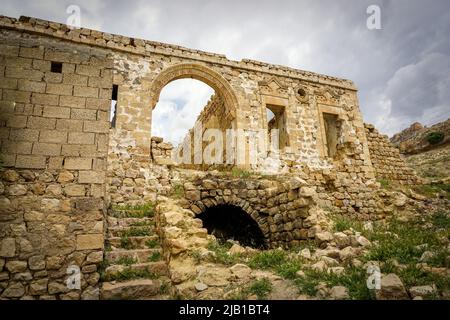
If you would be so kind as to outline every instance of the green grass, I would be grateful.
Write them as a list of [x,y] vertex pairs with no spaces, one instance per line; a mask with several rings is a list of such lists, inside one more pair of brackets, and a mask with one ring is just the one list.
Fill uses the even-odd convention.
[[275,267],[275,270],[277,274],[286,279],[294,279],[297,277],[296,273],[301,269],[301,265],[300,261],[296,260],[295,261],[291,261],[283,263],[280,265]]
[[350,299],[361,300],[370,300],[374,298],[373,294],[367,287],[367,275],[364,269],[360,268],[348,267],[343,274],[337,274],[317,271],[309,269],[304,270],[305,274],[305,277],[299,277],[295,279],[295,283],[299,289],[300,292],[314,297],[317,293],[316,287],[320,282],[326,283],[328,287],[339,286],[343,286],[347,288],[349,292]]
[[[378,245],[371,247],[368,253],[365,257],[366,260],[387,261],[395,258],[399,263],[408,264],[418,263],[422,254],[428,250],[437,253],[435,260],[429,262],[436,266],[444,266],[445,258],[442,252],[445,248],[440,241],[440,237],[448,235],[449,231],[448,226],[450,220],[441,213],[433,215],[426,220],[432,224],[429,227],[425,221],[412,221],[402,222],[392,219],[384,227],[380,227],[371,234],[370,239],[378,241]],[[425,243],[428,247],[419,247]]]
[[167,294],[169,293],[170,285],[170,283],[166,281],[162,283],[159,290],[159,294],[163,294],[161,295]]
[[390,189],[392,187],[391,185],[391,181],[387,179],[379,179],[378,181],[380,184],[382,188],[386,189]]
[[235,178],[240,178],[245,179],[250,177],[251,176],[251,172],[241,169],[237,167],[233,167],[233,169],[231,171],[232,176]]
[[194,260],[196,264],[200,264],[202,260],[202,258],[201,254],[199,250],[195,249],[190,252],[190,255]]
[[[414,286],[427,285],[435,284],[439,290],[450,290],[450,277],[429,271],[422,268],[418,264],[422,255],[425,251],[432,251],[433,257],[425,262],[431,267],[446,267],[446,261],[448,254],[445,246],[442,242],[442,238],[450,238],[450,219],[446,212],[437,212],[432,214],[425,214],[419,219],[404,221],[399,221],[394,218],[390,219],[388,223],[382,226],[378,226],[370,236],[370,240],[379,242],[378,244],[370,247],[369,251],[362,259],[366,261],[375,260],[381,262],[381,271],[383,274],[394,273],[398,275],[407,288]],[[404,265],[400,268],[394,264],[394,260]],[[430,299],[438,299],[438,296],[423,297]]]
[[268,279],[264,278],[262,279],[254,281],[249,287],[248,290],[249,293],[256,295],[259,300],[263,300],[267,298],[268,294],[269,295],[273,288],[271,283]]
[[122,236],[120,240],[120,247],[124,249],[133,249],[133,246],[130,239],[126,236]]
[[132,227],[139,227],[150,226],[154,226],[155,223],[153,221],[149,220],[143,220],[145,221],[140,221],[134,222],[129,225]]
[[184,194],[184,186],[181,184],[175,184],[172,189],[172,196],[176,197],[177,198],[181,198]]
[[128,265],[136,264],[137,262],[137,260],[131,257],[122,257],[118,260],[117,260],[116,264],[130,266]]
[[153,239],[151,240],[146,241],[145,245],[146,247],[151,249],[156,247],[160,244],[159,243],[157,240]]
[[212,259],[213,262],[229,266],[233,265],[241,261],[241,257],[243,257],[239,254],[229,254],[228,251],[231,248],[232,244],[228,243],[221,244],[216,241],[211,241],[208,246],[208,250],[214,252],[214,256]]
[[356,231],[364,233],[363,225],[361,221],[358,221],[347,216],[341,215],[336,214],[336,215],[331,216],[331,218],[334,223],[334,231],[338,232],[342,232],[346,230],[354,229]]
[[258,253],[250,259],[249,266],[254,269],[274,269],[286,263],[287,261],[287,253],[282,250],[270,250],[268,251],[263,251]]
[[136,218],[153,217],[155,212],[154,209],[154,204],[152,203],[146,203],[148,204],[138,205],[113,205],[111,208],[113,212],[112,216],[118,216],[126,218]]
[[145,227],[132,227],[128,229],[123,231],[122,233],[122,237],[133,237],[148,236],[152,235],[152,231],[151,228]]
[[160,261],[162,257],[161,252],[157,251],[159,252],[154,252],[153,254],[148,257],[148,262],[155,262]]
[[134,270],[130,268],[127,268],[122,271],[108,276],[104,276],[104,281],[118,281],[118,282],[141,278],[152,279],[156,279],[157,277],[158,276],[153,273],[152,273],[147,270]]
[[445,195],[446,198],[450,200],[450,184],[426,184],[422,185],[418,185],[413,188],[414,190],[415,191],[429,198],[433,198],[437,195],[436,194],[441,192],[444,191]]

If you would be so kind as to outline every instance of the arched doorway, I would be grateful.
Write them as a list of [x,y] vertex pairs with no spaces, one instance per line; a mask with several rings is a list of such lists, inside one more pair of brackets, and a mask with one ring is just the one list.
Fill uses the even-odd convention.
[[193,126],[199,115],[214,95],[214,90],[206,84],[200,81],[193,79],[178,79],[167,84],[161,91],[159,100],[152,112],[152,122],[151,135],[163,138],[165,142],[168,142],[175,146],[179,144]]
[[150,88],[151,98],[151,107],[154,108],[158,102],[161,91],[168,83],[176,80],[190,78],[198,80],[203,82],[212,88],[224,101],[228,113],[234,118],[236,117],[236,111],[238,107],[238,101],[231,86],[225,78],[215,71],[203,65],[197,64],[183,63],[185,64],[180,64],[169,67],[161,72],[152,83]]
[[232,205],[219,205],[210,207],[196,217],[203,221],[203,226],[207,229],[209,233],[215,236],[220,242],[224,242],[228,240],[233,240],[238,241],[241,245],[250,247],[263,249],[266,248],[266,243],[264,235],[257,222],[246,212],[240,207]]
[[[153,81],[150,87],[151,106],[153,111],[151,116],[152,145],[151,151],[152,157],[156,162],[164,163],[164,158],[171,156],[177,165],[223,165],[228,154],[234,154],[234,147],[230,147],[228,151],[226,150],[227,145],[225,141],[227,130],[237,128],[236,110],[238,101],[230,85],[222,75],[208,67],[198,64],[179,64],[164,69]],[[179,101],[172,111],[160,110],[165,107],[159,103],[162,91],[180,81],[197,82],[210,88],[214,93],[207,102],[203,98],[203,105],[198,108],[190,108],[183,103],[182,92],[178,92]],[[162,144],[162,141],[171,142],[172,145]],[[170,134],[161,135],[162,132]]]

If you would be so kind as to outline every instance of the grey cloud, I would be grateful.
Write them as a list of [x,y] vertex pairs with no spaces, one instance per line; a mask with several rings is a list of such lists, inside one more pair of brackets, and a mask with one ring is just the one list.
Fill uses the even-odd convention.
[[[17,16],[23,14],[64,22],[66,18],[65,9],[69,4],[80,4],[83,11],[82,23],[89,27],[98,27],[105,31],[186,46],[225,54],[232,59],[250,58],[345,78],[352,79],[359,88],[360,104],[365,120],[377,125],[386,133],[391,134],[415,120],[428,124],[450,116],[448,72],[448,64],[450,53],[450,3],[446,0],[423,1],[419,0],[360,0],[248,1],[239,0],[223,1],[214,0],[168,1],[111,1],[101,0],[79,1],[27,1],[2,0],[2,14]],[[369,31],[366,27],[366,7],[374,3],[381,6],[382,30]]]

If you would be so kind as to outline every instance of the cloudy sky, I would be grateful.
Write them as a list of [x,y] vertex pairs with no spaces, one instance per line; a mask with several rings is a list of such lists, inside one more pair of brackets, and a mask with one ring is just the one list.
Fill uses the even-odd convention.
[[[245,58],[269,62],[354,80],[359,89],[360,105],[365,121],[374,124],[383,132],[390,135],[408,126],[415,121],[428,125],[447,119],[450,115],[450,0],[397,0],[393,1],[371,0],[295,0],[291,1],[235,0],[220,1],[210,0],[121,1],[107,0],[66,1],[2,0],[0,14],[16,17],[26,15],[65,23],[68,16],[65,9],[74,3],[81,8],[81,26],[119,34],[175,44],[223,54],[234,60]],[[194,80],[179,80],[168,85],[163,91],[153,119],[154,133],[176,141],[193,125],[194,120],[213,92],[209,87]],[[366,23],[369,16],[366,11],[369,5],[378,5],[381,10],[381,30],[369,30]]]

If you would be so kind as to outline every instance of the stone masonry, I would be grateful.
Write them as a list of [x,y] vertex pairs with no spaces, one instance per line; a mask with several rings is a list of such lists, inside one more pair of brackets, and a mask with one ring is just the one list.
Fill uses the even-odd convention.
[[[232,61],[221,55],[86,29],[72,29],[62,24],[26,17],[17,19],[0,16],[0,141],[2,166],[0,186],[0,297],[6,299],[96,299],[100,297],[99,270],[104,258],[104,246],[107,229],[107,209],[112,205],[130,205],[157,202],[159,197],[170,195],[177,183],[182,181],[185,207],[196,215],[215,201],[242,206],[258,223],[272,245],[288,246],[311,236],[307,221],[310,205],[328,207],[363,219],[376,219],[378,212],[371,195],[378,186],[376,180],[388,164],[381,162],[374,149],[374,130],[364,126],[358,103],[356,87],[351,81],[251,60]],[[174,167],[170,158],[172,147],[160,139],[151,137],[152,111],[158,101],[161,90],[170,82],[181,78],[193,78],[204,82],[215,90],[215,96],[199,119],[207,127],[256,131],[277,125],[281,133],[279,153],[262,155],[254,165],[245,164],[242,169],[265,175],[265,179],[241,184],[222,178],[215,178],[208,184],[204,181],[186,181]],[[117,106],[114,127],[109,123],[113,86],[118,88]],[[80,277],[80,288],[70,289],[66,284],[72,275]],[[412,173],[388,176],[405,182],[413,182]],[[247,143],[233,145],[248,160]],[[393,151],[389,159],[397,166],[401,166],[399,155]],[[276,114],[276,121],[268,122],[267,108]],[[272,173],[280,175],[276,180],[290,183],[269,181]],[[71,267],[79,268],[79,272],[70,273]],[[288,185],[296,180],[298,185]]]

